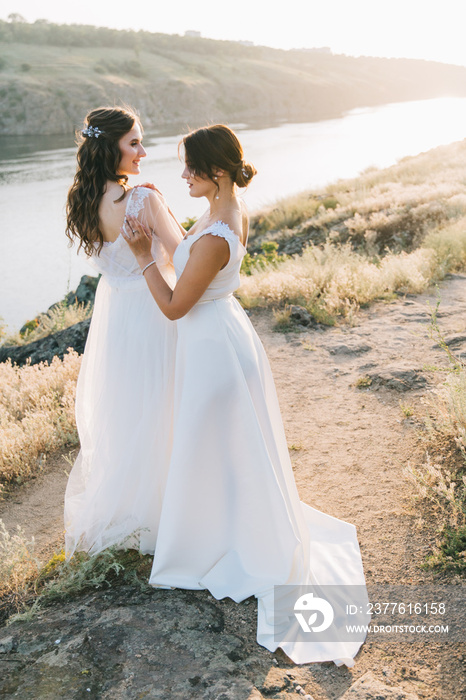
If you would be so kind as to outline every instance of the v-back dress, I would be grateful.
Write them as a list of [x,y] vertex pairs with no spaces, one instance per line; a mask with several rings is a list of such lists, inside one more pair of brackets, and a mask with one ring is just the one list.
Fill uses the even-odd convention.
[[217,600],[227,596],[239,602],[254,594],[258,600],[257,641],[273,652],[279,645],[295,663],[332,660],[350,665],[361,643],[303,644],[292,641],[277,642],[273,624],[281,614],[279,601],[274,603],[274,586],[289,584],[342,584],[365,585],[358,543],[354,526],[322,513],[300,502],[294,479],[273,378],[263,346],[250,321],[233,294],[239,286],[241,261],[246,251],[237,235],[224,223],[217,222],[204,230],[185,237],[176,250],[173,260],[177,277],[183,272],[194,243],[206,233],[223,237],[230,246],[230,261],[217,275],[196,305],[176,323],[178,332],[175,375],[173,447],[163,502],[150,584],[154,586],[209,590]]
[[[154,302],[135,257],[121,234],[114,242],[105,244],[99,255],[92,255],[88,262],[102,275],[98,283],[93,314],[77,385],[76,416],[81,449],[70,475],[65,496],[65,543],[68,557],[77,549],[95,554],[114,544],[137,547],[144,553],[154,552],[171,446],[171,421],[176,333],[176,325],[165,317]],[[126,210],[127,215],[141,216],[149,200],[150,190],[138,187],[129,192]],[[175,281],[173,266],[158,241],[154,241],[153,254],[167,282],[173,285]]]

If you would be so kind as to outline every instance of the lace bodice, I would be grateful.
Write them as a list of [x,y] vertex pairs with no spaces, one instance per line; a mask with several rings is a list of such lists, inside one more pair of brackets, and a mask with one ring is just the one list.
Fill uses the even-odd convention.
[[236,234],[223,221],[218,221],[205,229],[194,234],[185,236],[176,249],[173,261],[177,278],[179,279],[189,259],[191,246],[204,235],[209,234],[222,237],[228,242],[230,250],[230,257],[227,264],[216,276],[202,296],[198,303],[226,297],[233,293],[240,285],[240,269],[242,260],[246,252],[246,249]]
[[[122,235],[120,234],[114,242],[105,242],[100,254],[96,253],[88,257],[88,261],[96,271],[104,276],[112,286],[124,286],[143,281],[141,270],[134,255]],[[159,239],[154,236],[152,246],[152,254],[162,274],[168,283],[173,283],[173,267],[170,261],[169,257]],[[145,202],[152,190],[142,187],[135,187],[130,191],[126,207],[126,215],[138,217],[144,208]]]

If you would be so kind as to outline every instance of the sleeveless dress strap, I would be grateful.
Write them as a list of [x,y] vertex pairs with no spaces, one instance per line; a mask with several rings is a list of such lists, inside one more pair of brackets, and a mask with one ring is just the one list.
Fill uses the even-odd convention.
[[245,247],[240,239],[225,222],[219,220],[209,226],[201,231],[186,237],[191,244],[203,236],[209,234],[223,238],[230,243],[238,243],[241,248],[245,249]]

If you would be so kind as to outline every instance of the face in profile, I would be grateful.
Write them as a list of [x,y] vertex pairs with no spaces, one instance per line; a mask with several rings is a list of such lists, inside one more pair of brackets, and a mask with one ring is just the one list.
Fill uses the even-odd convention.
[[118,173],[122,175],[136,175],[140,173],[140,159],[146,156],[146,152],[142,144],[142,133],[139,125],[136,121],[132,129],[123,136],[118,142],[121,158],[118,168]]
[[201,174],[197,175],[194,175],[185,161],[185,167],[182,173],[181,177],[187,181],[190,197],[207,197],[212,194],[213,191],[217,191],[217,188],[214,182],[206,176]]

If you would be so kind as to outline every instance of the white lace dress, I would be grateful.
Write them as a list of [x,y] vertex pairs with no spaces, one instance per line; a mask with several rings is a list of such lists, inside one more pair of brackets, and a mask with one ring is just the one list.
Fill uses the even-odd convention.
[[[70,474],[65,496],[65,531],[66,551],[69,557],[74,550],[84,550],[96,554],[110,545],[137,546],[146,554],[154,551],[171,447],[171,409],[173,397],[173,378],[176,337],[176,325],[165,317],[154,302],[134,256],[121,234],[116,241],[105,245],[100,254],[93,255],[89,261],[102,276],[98,285],[92,319],[77,386],[76,414],[81,450]],[[129,194],[126,213],[142,218],[151,193],[146,188],[135,188]],[[155,242],[153,253],[168,283],[175,281],[173,268],[160,244]]]
[[217,275],[198,303],[179,321],[176,359],[173,446],[150,582],[153,586],[208,590],[218,599],[228,596],[238,602],[254,594],[258,599],[258,642],[273,652],[279,645],[297,663],[332,660],[350,665],[361,643],[296,644],[288,629],[285,642],[275,639],[274,620],[290,611],[274,607],[274,586],[281,584],[365,584],[358,543],[354,526],[326,515],[300,502],[295,484],[273,379],[265,351],[249,319],[233,295],[240,283],[239,272],[245,249],[236,235],[221,221],[204,230],[186,237],[178,246],[173,261],[179,278],[189,258],[191,246],[202,236],[210,233],[225,238],[230,248],[230,261]]

